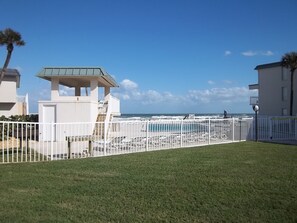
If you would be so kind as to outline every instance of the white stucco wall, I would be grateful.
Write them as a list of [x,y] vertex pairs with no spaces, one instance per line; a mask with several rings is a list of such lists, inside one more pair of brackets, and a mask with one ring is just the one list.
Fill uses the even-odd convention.
[[[78,101],[68,100],[64,99],[63,101],[39,101],[39,122],[43,123],[48,122],[48,120],[52,119],[52,114],[46,114],[47,109],[46,111],[45,107],[54,107],[55,112],[54,116],[56,117],[52,121],[56,123],[69,123],[68,125],[58,125],[54,127],[55,140],[64,141],[66,136],[91,135],[93,131],[93,124],[96,120],[98,112],[98,101]],[[42,141],[48,139],[50,134],[52,134],[52,130],[49,130],[49,123],[41,126],[40,133],[40,137]],[[85,128],[81,129],[73,128],[74,125],[71,125],[70,123],[77,123],[80,122],[88,123]],[[48,116],[51,116],[49,119]]]
[[16,88],[17,90],[16,82],[14,81],[2,81],[1,85],[0,86],[0,116],[4,115],[4,116],[8,117],[12,115],[17,115],[18,113],[18,107],[16,103],[17,101],[17,93]]
[[[259,108],[260,106],[259,115],[273,115],[278,116],[283,115],[282,113],[283,109],[287,109],[289,115],[290,93],[290,73],[288,69],[277,66],[279,67],[274,67],[262,69],[258,70],[259,95]],[[295,79],[294,84],[295,88],[294,99],[293,115],[297,114],[297,74],[295,74]],[[282,89],[284,86],[287,90],[287,99],[283,101],[282,94]],[[287,73],[287,79],[284,81],[282,73]]]
[[43,114],[43,108],[44,106],[55,105],[56,107],[56,121],[57,123],[82,122],[92,122],[96,121],[97,114],[98,108],[98,102],[94,101],[88,101],[90,102],[84,101],[80,102],[66,101],[40,101],[39,104],[39,114],[41,119],[40,122],[43,122],[42,117],[46,115],[47,114]]
[[16,103],[0,103],[0,116],[4,116],[8,117],[14,115],[18,115],[19,113],[18,114],[19,109],[18,108],[18,104]]
[[3,81],[0,86],[0,103],[5,103],[9,102],[10,103],[14,103],[16,102],[17,92],[16,82],[12,81]]

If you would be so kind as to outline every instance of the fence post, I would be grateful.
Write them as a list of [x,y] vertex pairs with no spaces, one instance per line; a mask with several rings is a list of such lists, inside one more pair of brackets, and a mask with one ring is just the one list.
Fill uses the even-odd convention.
[[107,123],[105,119],[104,124],[104,130],[103,128],[104,132],[103,134],[104,136],[104,156],[106,156],[106,146],[107,140],[106,142],[107,132]]
[[[3,121],[0,126],[1,128],[2,126],[2,133],[0,137],[2,140],[2,148],[0,148],[2,151],[2,163],[6,162],[5,161],[5,159],[4,156],[5,158],[4,153],[5,155],[4,148],[4,141],[5,143],[4,137],[5,139],[4,132],[4,127],[5,123]],[[17,150],[18,152],[18,147]]]
[[208,119],[208,144],[210,144],[210,140],[211,136],[210,133],[211,135],[211,125],[210,116]]
[[149,119],[146,123],[146,151],[148,151],[148,140],[149,126]]
[[92,140],[93,139],[89,138],[88,143],[88,155],[92,157],[93,157],[93,153]]
[[181,141],[180,142],[180,146],[182,149],[183,145],[183,120],[181,120],[181,127],[180,132],[181,136],[180,134],[180,139]]
[[295,129],[294,133],[295,133],[294,137],[295,135],[295,140],[297,140],[297,121],[296,117],[294,118],[293,119],[293,120],[295,128],[294,131]]
[[269,125],[269,138],[271,141],[273,137],[272,130],[272,117],[269,117],[269,121],[268,119],[269,123],[268,127]]
[[54,124],[55,123],[51,122],[51,147],[50,145],[51,151],[51,160],[53,160],[53,147],[54,133]]
[[66,137],[67,141],[68,155],[68,159],[72,158],[71,157],[71,144],[70,137]]
[[232,121],[232,140],[234,143],[235,137],[235,119],[233,116]]

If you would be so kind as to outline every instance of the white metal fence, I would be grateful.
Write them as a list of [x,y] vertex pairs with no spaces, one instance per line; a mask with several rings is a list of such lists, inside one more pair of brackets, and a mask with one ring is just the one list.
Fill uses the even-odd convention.
[[240,119],[236,118],[228,119],[203,119],[181,120],[134,121],[123,121],[88,123],[43,123],[21,122],[0,122],[0,163],[31,162],[76,158],[103,156],[157,150],[188,147],[212,144],[235,142],[243,140],[254,140],[257,134],[257,138],[262,141],[297,142],[297,117],[259,117],[257,123],[257,131],[256,130],[256,123],[254,119]]
[[253,137],[252,128],[253,119],[209,119],[175,120],[141,121],[125,121],[89,123],[43,123],[21,122],[0,122],[0,163],[31,162],[76,158],[103,156],[139,152],[204,145],[211,144],[226,143],[250,139]]
[[[289,142],[296,141],[297,139],[297,117],[286,117],[283,116],[279,117],[259,117],[257,122],[258,128],[258,132],[257,130],[259,140],[270,141],[278,141],[280,142],[285,141]],[[252,130],[253,134],[253,138],[255,138],[255,121],[253,126],[254,130]]]

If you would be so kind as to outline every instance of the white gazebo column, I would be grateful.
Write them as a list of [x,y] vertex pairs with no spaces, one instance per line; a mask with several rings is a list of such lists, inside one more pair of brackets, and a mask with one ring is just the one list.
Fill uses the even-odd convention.
[[75,89],[75,96],[81,96],[81,90],[79,86],[76,86]]
[[90,95],[92,100],[98,101],[98,81],[96,79],[92,79],[90,82],[90,91],[91,89]]
[[59,79],[57,78],[52,78],[51,81],[51,100],[55,100],[59,98]]
[[105,97],[110,94],[110,87],[104,87],[104,95]]

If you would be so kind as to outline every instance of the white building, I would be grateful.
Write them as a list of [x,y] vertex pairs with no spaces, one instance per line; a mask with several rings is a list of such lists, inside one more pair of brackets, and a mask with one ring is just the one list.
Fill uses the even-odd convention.
[[[28,97],[28,95],[24,96],[18,96],[17,94],[17,90],[20,86],[20,75],[17,69],[7,69],[5,73],[4,78],[0,86],[0,116],[4,115],[4,116],[8,117],[14,115],[25,115],[29,114]],[[1,73],[2,69],[0,69]]]
[[[120,115],[120,101],[110,94],[110,87],[118,87],[118,85],[112,77],[105,72],[101,67],[48,67],[43,69],[36,75],[39,77],[51,81],[51,99],[48,101],[39,101],[39,122],[44,123],[72,123],[79,122],[94,123],[97,121],[104,121],[111,120],[112,116]],[[60,85],[74,89],[74,94],[65,96],[61,94]],[[48,129],[41,130],[41,139],[46,140],[46,135],[50,134]],[[77,133],[77,135],[85,134],[84,135],[92,134],[93,129],[89,129],[84,133]],[[85,88],[90,89],[88,95],[83,95]],[[99,88],[103,89],[103,95],[99,97]],[[76,133],[72,133],[72,135],[76,135]]]
[[[273,63],[259,65],[254,69],[258,71],[258,84],[249,85],[249,90],[258,90],[258,97],[251,97],[251,105],[255,104],[259,104],[259,115],[278,116],[284,116],[289,115],[290,107],[290,70],[282,66],[281,62]],[[293,111],[293,115],[297,114],[297,93],[296,89],[294,92]],[[296,77],[294,81],[294,86],[297,90],[297,77],[295,73]]]

